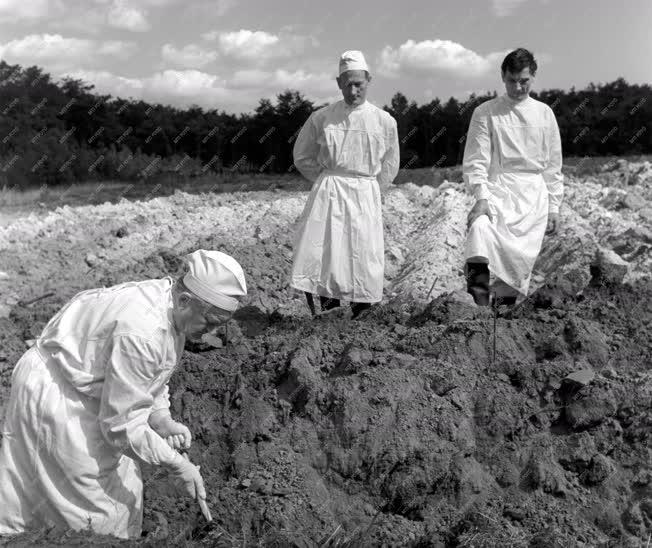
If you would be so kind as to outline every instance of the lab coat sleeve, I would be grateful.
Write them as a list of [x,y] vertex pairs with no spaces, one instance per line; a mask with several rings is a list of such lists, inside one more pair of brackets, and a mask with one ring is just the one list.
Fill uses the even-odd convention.
[[165,384],[159,394],[154,397],[151,414],[157,413],[155,414],[159,417],[165,416],[163,415],[171,416],[170,410],[169,389],[168,384]]
[[491,161],[491,137],[489,127],[489,118],[488,114],[476,107],[473,113],[469,127],[464,151],[463,170],[463,176],[467,186],[470,190],[476,200],[488,199],[490,194],[487,188],[488,174],[489,168]]
[[168,464],[176,460],[177,454],[147,423],[154,404],[154,398],[150,392],[158,377],[162,372],[160,358],[152,343],[146,339],[129,335],[120,335],[113,338],[107,364],[100,405],[99,420],[101,431],[108,442],[126,455],[139,461],[156,465]]
[[318,130],[315,124],[314,112],[302,127],[296,140],[293,150],[294,164],[299,171],[304,177],[312,182],[315,182],[323,168],[317,161],[319,151],[318,134]]
[[549,114],[550,119],[547,128],[547,133],[548,149],[549,153],[546,166],[543,172],[543,177],[547,187],[549,195],[549,213],[558,213],[562,201],[564,192],[563,183],[564,177],[561,171],[562,165],[562,149],[559,128],[554,114],[550,109]]
[[396,121],[392,116],[389,126],[386,139],[387,139],[386,151],[381,162],[381,169],[377,179],[380,186],[383,187],[392,183],[398,173],[400,162],[400,149],[398,139],[397,125]]

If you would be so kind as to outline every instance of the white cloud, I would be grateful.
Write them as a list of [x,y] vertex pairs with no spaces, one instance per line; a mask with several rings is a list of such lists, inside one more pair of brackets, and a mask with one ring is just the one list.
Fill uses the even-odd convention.
[[217,108],[237,112],[249,111],[256,107],[260,99],[265,97],[272,98],[289,88],[299,89],[310,99],[318,103],[329,102],[340,98],[334,81],[326,76],[308,73],[301,71],[291,72],[283,70],[271,71],[254,70],[250,71],[238,71],[227,79],[223,78],[218,75],[196,70],[164,70],[143,78],[125,78],[106,71],[77,70],[62,72],[58,76],[68,76],[96,86],[94,92],[125,98],[129,97],[178,106],[188,106],[193,103],[208,108]]
[[228,11],[236,4],[236,0],[214,0],[208,3],[207,7],[211,10],[212,14],[218,16],[222,16]]
[[86,83],[95,85],[94,93],[108,93],[116,97],[128,98],[129,97],[139,98],[142,96],[143,84],[141,79],[121,77],[107,71],[81,70],[75,70],[73,71],[66,71],[64,75],[76,79],[82,80]]
[[318,45],[317,39],[311,37],[288,33],[274,34],[263,31],[255,31],[244,29],[230,32],[213,31],[202,34],[202,38],[208,41],[216,41],[220,53],[233,59],[246,61],[252,64],[259,64],[272,58],[290,57],[297,54],[305,52],[308,48]]
[[163,60],[174,65],[184,68],[200,68],[214,61],[218,58],[218,52],[211,50],[207,50],[196,44],[189,44],[180,49],[170,44],[166,44],[162,46],[161,53]]
[[242,29],[236,32],[220,33],[217,37],[219,47],[224,54],[236,57],[258,57],[265,54],[268,48],[276,45],[279,41],[278,36],[262,31],[253,31]]
[[[163,7],[179,3],[183,0],[132,0],[133,3],[137,3],[142,4],[153,7]],[[103,0],[101,1],[107,1]]]
[[107,24],[107,17],[104,11],[92,6],[87,6],[80,9],[61,18],[53,18],[47,21],[47,27],[53,31],[74,31],[89,35],[97,33]]
[[146,88],[161,90],[175,96],[193,96],[205,94],[212,94],[223,91],[223,82],[218,76],[195,70],[185,70],[181,71],[173,70],[165,70],[143,80]]
[[510,15],[517,9],[519,5],[527,1],[528,0],[491,0],[492,9],[495,15],[499,17],[505,17]]
[[224,81],[216,75],[194,70],[164,70],[143,78],[125,78],[106,71],[78,71],[68,72],[64,75],[96,85],[95,92],[102,94],[109,94],[115,97],[141,99],[153,103],[171,104],[182,107],[197,104],[206,108],[218,108],[222,109],[228,106],[237,109],[251,109],[255,106],[252,97],[234,95],[233,91],[227,88]]
[[142,99],[153,102],[158,101],[178,102],[178,99],[190,99],[194,102],[208,104],[218,98],[223,99],[229,92],[224,88],[223,83],[217,76],[194,70],[179,71],[171,70],[162,71],[145,78],[126,78],[107,71],[77,70],[65,72],[59,76],[68,76],[95,85],[97,93],[108,93],[115,97]]
[[108,24],[114,27],[129,30],[135,32],[144,32],[150,30],[151,26],[147,19],[147,11],[142,9],[137,8],[131,5],[125,0],[114,0],[113,4],[109,10],[107,16]]
[[242,70],[235,72],[229,82],[230,87],[238,89],[244,88],[266,90],[277,94],[287,89],[297,89],[308,94],[319,95],[319,96],[337,91],[337,86],[333,77],[326,74],[318,74],[308,73],[302,70],[292,72],[282,69],[272,71],[256,70]]
[[461,77],[477,77],[486,75],[496,68],[504,56],[504,52],[496,52],[483,56],[466,48],[460,44],[449,40],[426,40],[419,42],[408,40],[396,49],[390,46],[385,46],[381,52],[379,64],[379,73],[391,77],[398,77],[404,75],[424,75],[451,74]]
[[100,32],[108,26],[135,32],[144,32],[151,29],[150,18],[151,11],[179,4],[185,0],[66,0],[66,12],[59,17],[50,17],[47,23],[48,28],[54,30],[72,30],[86,34],[94,34]]
[[115,41],[109,41],[99,42],[92,40],[73,38],[66,38],[58,34],[33,34],[0,45],[0,57],[4,58],[11,62],[28,65],[32,64],[47,65],[47,69],[59,70],[91,64],[100,61],[103,56],[129,58],[136,50],[136,46],[133,42]]
[[224,16],[235,4],[237,0],[211,0],[208,2],[205,1],[201,2],[196,1],[188,4],[184,10],[183,17],[193,22],[198,20],[205,21],[211,21],[218,17]]
[[131,41],[123,41],[111,40],[100,43],[96,48],[97,54],[126,59],[134,55],[138,49],[136,43]]
[[35,20],[45,18],[53,15],[53,14],[62,12],[63,6],[61,0],[0,0],[0,23],[13,23],[23,20]]

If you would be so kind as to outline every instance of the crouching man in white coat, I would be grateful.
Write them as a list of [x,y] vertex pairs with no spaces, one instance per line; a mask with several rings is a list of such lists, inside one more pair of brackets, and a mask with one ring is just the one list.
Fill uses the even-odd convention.
[[319,295],[323,310],[340,306],[340,299],[350,300],[354,317],[382,299],[384,275],[384,245],[380,187],[388,187],[396,176],[399,168],[399,147],[396,121],[390,114],[365,100],[371,77],[363,54],[358,51],[346,51],[340,57],[338,83],[344,99],[313,113],[300,131],[293,150],[294,163],[303,176],[314,183],[300,220],[295,242],[291,280],[291,286],[305,293],[309,306],[314,315],[313,294]]
[[238,297],[247,294],[243,270],[233,258],[221,252],[199,250],[187,256],[188,273],[176,282],[170,278],[120,284],[114,287],[82,291],[49,321],[34,346],[23,355],[13,371],[10,399],[7,406],[0,453],[0,535],[20,533],[27,527],[58,526],[65,528],[85,529],[126,538],[141,535],[143,488],[139,463],[164,466],[179,481],[188,497],[205,499],[206,495],[199,469],[175,450],[190,447],[190,430],[170,417],[167,383],[183,351],[186,336],[194,341],[229,319],[238,306]]
[[482,104],[474,110],[466,140],[463,170],[465,180],[477,201],[468,216],[469,229],[465,252],[468,290],[478,305],[489,305],[489,271],[496,277],[495,292],[498,304],[513,305],[519,294],[527,295],[532,270],[546,232],[552,235],[557,229],[558,213],[563,196],[562,154],[559,130],[554,113],[549,106],[528,96],[538,66],[532,54],[521,47],[506,56],[502,64],[502,76],[506,90],[505,94]]

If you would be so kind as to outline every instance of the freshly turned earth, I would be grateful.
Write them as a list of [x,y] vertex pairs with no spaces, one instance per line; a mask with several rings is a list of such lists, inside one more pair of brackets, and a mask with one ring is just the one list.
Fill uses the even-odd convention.
[[[136,279],[180,275],[183,254],[198,248],[220,249],[237,257],[248,276],[249,295],[229,327],[225,347],[189,346],[171,383],[172,416],[188,425],[195,435],[189,458],[201,467],[215,526],[206,529],[194,503],[178,497],[164,472],[146,469],[144,539],[130,542],[84,533],[38,530],[19,535],[12,545],[75,545],[348,546],[537,546],[645,546],[652,534],[652,281],[652,165],[618,162],[587,179],[568,176],[559,235],[547,239],[535,269],[530,297],[511,310],[479,309],[463,290],[462,253],[469,199],[460,183],[446,182],[437,188],[404,184],[385,195],[386,301],[356,322],[346,307],[312,320],[302,298],[288,288],[293,229],[307,194],[287,191],[195,195],[180,193],[147,201],[60,208],[50,213],[19,218],[0,229],[0,410],[7,401],[13,364],[57,309],[78,290]],[[51,292],[55,294],[26,307],[19,303]]]

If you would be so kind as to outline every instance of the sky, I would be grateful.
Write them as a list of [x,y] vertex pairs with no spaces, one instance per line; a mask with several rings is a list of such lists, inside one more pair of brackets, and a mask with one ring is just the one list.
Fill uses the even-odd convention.
[[470,92],[503,91],[499,67],[506,53],[520,45],[533,51],[539,65],[534,89],[583,87],[590,82],[605,83],[622,76],[630,83],[652,83],[652,0],[418,0],[331,0],[320,3],[302,0],[0,0],[0,58],[11,64],[41,67],[56,79],[68,76],[95,85],[95,92],[184,108],[193,104],[232,113],[251,112],[262,98],[273,99],[286,89],[296,89],[318,104],[342,98],[335,82],[339,56],[345,50],[360,49],[365,55],[373,77],[368,99],[381,107],[399,90],[420,105],[434,98],[466,98]]

